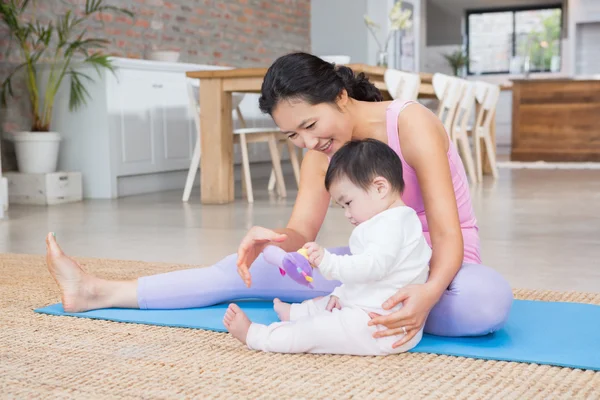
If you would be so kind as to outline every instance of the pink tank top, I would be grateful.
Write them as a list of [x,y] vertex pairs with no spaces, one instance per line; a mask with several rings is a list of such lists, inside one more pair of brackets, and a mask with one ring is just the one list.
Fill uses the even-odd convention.
[[[459,219],[463,236],[464,246],[464,262],[469,263],[481,264],[480,253],[480,245],[477,222],[472,205],[467,176],[463,164],[453,143],[449,140],[449,148],[447,154],[458,211]],[[429,230],[424,208],[424,204],[415,170],[406,162],[402,154],[398,133],[398,117],[401,111],[408,105],[415,102],[409,101],[396,100],[391,103],[387,109],[386,121],[387,127],[388,145],[397,153],[401,160],[403,168],[403,176],[405,187],[402,197],[405,204],[415,210],[422,224],[424,236],[431,247]]]

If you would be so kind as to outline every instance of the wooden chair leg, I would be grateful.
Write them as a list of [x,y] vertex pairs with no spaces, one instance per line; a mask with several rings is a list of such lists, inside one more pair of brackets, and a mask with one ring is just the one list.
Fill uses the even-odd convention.
[[242,158],[242,170],[243,178],[245,182],[245,188],[247,196],[248,203],[254,203],[253,194],[252,182],[251,178],[249,160],[247,143],[245,134],[239,134],[239,139],[241,148]]
[[456,131],[456,127],[451,130],[451,139],[456,149],[457,147],[457,150],[459,146],[460,134],[460,133]]
[[277,134],[274,134],[269,137],[268,143],[274,172],[275,172],[276,182],[278,193],[283,198],[287,197],[284,179],[281,166],[281,161],[278,148],[278,141]]
[[187,202],[189,199],[195,178],[196,175],[199,169],[200,157],[201,155],[200,142],[198,139],[195,147],[190,166],[188,172],[183,194],[182,199],[183,202]]
[[[275,190],[276,182],[276,178],[275,171],[273,168],[271,171],[269,180],[268,185],[268,191],[271,192]],[[283,151],[283,144],[281,143],[280,142],[278,146],[279,150],[279,154],[281,155]]]
[[473,131],[473,136],[472,134],[475,150],[475,155],[476,171],[478,183],[483,181],[482,174],[482,164],[481,143],[481,139],[478,132],[477,131]]
[[245,167],[243,163],[242,162],[241,181],[241,189],[242,197],[246,198],[247,196],[246,182],[245,171]]
[[286,140],[288,148],[288,151],[290,155],[290,160],[293,170],[297,186],[298,189],[300,185],[300,163],[298,155],[298,151],[291,141],[287,140]]
[[269,192],[273,192],[275,190],[276,182],[276,178],[274,169],[271,170],[269,181],[268,184],[268,190]]
[[492,140],[490,132],[485,132],[483,137],[486,148],[486,150],[492,175],[494,179],[498,179],[498,173],[496,161],[496,152]]
[[461,133],[461,136],[457,138],[461,150],[463,154],[462,157],[469,178],[472,183],[476,183],[477,181],[475,172],[475,168],[472,154],[470,148],[468,137],[464,134]]

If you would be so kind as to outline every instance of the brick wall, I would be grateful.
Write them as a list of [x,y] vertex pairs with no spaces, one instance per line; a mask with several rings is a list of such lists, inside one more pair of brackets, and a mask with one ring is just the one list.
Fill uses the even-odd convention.
[[[267,66],[278,56],[293,51],[310,49],[310,0],[109,0],[107,4],[117,4],[134,12],[135,18],[106,15],[92,23],[89,30],[90,35],[111,39],[107,51],[116,57],[144,58],[146,52],[152,49],[181,51],[180,62],[227,65],[239,67]],[[30,121],[25,90],[22,82],[15,85],[19,96],[10,101],[9,107],[0,113],[0,126],[3,133],[29,129]],[[28,17],[38,19],[43,22],[70,9],[82,10],[86,0],[38,0],[31,3]],[[5,54],[8,43],[5,27],[0,23],[0,80],[4,79],[7,72],[17,59],[15,54]],[[3,142],[3,164],[6,169],[15,169],[15,164],[10,143]]]

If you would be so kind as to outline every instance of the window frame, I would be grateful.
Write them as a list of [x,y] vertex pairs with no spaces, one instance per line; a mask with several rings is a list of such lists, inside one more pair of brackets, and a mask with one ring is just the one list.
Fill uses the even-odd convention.
[[[564,8],[562,3],[550,3],[546,4],[539,4],[527,6],[498,7],[490,8],[467,9],[465,12],[465,30],[466,54],[469,55],[470,45],[470,29],[469,17],[473,14],[479,14],[503,12],[512,12],[513,16],[512,23],[512,53],[511,57],[515,57],[516,53],[516,35],[515,31],[516,27],[516,22],[515,13],[523,11],[531,11],[553,9],[560,9],[561,14],[560,23],[559,55],[562,59],[563,48],[562,47],[562,41],[564,37]],[[510,74],[510,70],[487,72],[483,71],[478,74],[473,73],[470,68],[470,62],[468,62],[466,66],[467,76],[486,75],[493,75]],[[550,71],[537,69],[528,71],[531,73],[549,73]]]

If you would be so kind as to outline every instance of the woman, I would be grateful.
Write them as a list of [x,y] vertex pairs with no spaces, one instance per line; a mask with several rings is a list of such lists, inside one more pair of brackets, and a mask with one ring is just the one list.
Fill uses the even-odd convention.
[[[509,284],[496,272],[480,263],[478,230],[471,203],[468,184],[463,165],[440,121],[427,109],[417,103],[383,102],[381,93],[361,74],[356,77],[348,67],[337,67],[305,52],[282,56],[270,67],[263,82],[260,109],[271,115],[275,122],[296,146],[309,149],[302,163],[300,186],[293,212],[286,228],[274,230],[258,227],[252,228],[241,242],[237,253],[208,268],[199,268],[140,278],[132,281],[107,281],[88,274],[61,252],[52,234],[48,236],[48,267],[61,289],[63,305],[69,312],[111,307],[134,308],[178,308],[199,307],[244,297],[272,299],[278,297],[285,301],[299,301],[330,293],[339,282],[325,281],[317,272],[314,283],[315,290],[306,289],[279,275],[278,269],[265,263],[260,254],[267,244],[276,244],[288,251],[294,251],[316,238],[329,206],[330,198],[324,186],[324,178],[330,156],[350,139],[374,138],[385,142],[397,152],[403,164],[406,187],[402,200],[419,214],[427,240],[433,249],[428,283],[405,287],[383,305],[386,310],[402,302],[401,310],[385,316],[372,315],[371,323],[384,325],[389,329],[380,331],[380,336],[396,335],[405,330],[409,333],[394,346],[400,346],[409,341],[425,323],[425,332],[446,336],[467,336],[487,334],[501,328],[507,319],[513,298]],[[347,247],[333,250],[339,254],[347,253]]]

